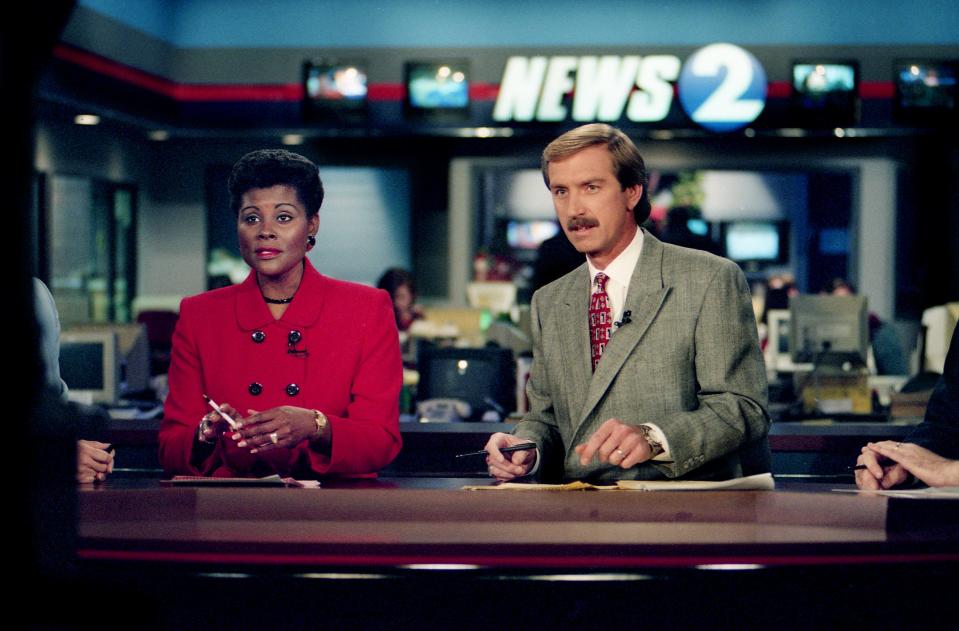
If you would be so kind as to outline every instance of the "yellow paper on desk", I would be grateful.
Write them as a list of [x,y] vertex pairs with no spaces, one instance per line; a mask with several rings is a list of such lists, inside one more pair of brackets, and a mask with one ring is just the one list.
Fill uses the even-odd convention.
[[616,483],[620,490],[646,491],[698,491],[721,490],[772,490],[776,487],[771,473],[765,473],[749,476],[720,481],[681,480],[658,480],[654,481],[632,480],[621,480]]
[[580,481],[575,481],[570,483],[560,484],[516,483],[509,482],[493,485],[470,485],[462,487],[465,490],[502,490],[525,491],[566,491],[619,490],[618,485],[596,485]]
[[532,491],[578,491],[595,490],[606,491],[615,490],[638,491],[697,491],[720,490],[772,490],[776,487],[772,475],[764,473],[735,479],[720,481],[674,480],[657,480],[653,481],[635,480],[619,480],[613,485],[596,485],[581,481],[576,481],[564,484],[506,483],[496,485],[464,486],[463,490],[509,490]]

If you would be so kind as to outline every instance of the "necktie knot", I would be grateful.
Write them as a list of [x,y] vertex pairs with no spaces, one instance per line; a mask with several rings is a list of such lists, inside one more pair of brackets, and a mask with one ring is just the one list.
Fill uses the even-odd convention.
[[597,291],[602,292],[606,290],[606,285],[610,277],[601,272],[596,275],[595,280],[597,287]]

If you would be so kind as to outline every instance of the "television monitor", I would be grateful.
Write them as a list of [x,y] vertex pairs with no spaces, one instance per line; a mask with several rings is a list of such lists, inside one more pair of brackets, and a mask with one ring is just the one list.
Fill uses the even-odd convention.
[[895,64],[895,104],[894,113],[897,120],[902,123],[916,125],[939,124],[948,121],[955,122],[957,106],[957,74],[959,74],[959,63],[952,61],[899,60]]
[[727,222],[721,225],[722,240],[726,257],[739,263],[788,263],[788,224],[783,221],[756,221],[739,221]]
[[789,346],[793,363],[805,363],[839,365],[848,362],[857,366],[867,366],[869,347],[867,312],[867,299],[863,296],[799,295],[790,299],[790,333]]
[[409,62],[405,64],[406,112],[413,115],[452,115],[458,117],[468,114],[470,101],[469,94],[469,64],[467,60],[454,60]]
[[496,410],[504,419],[516,405],[515,386],[515,366],[512,349],[495,347],[477,348],[440,348],[428,346],[420,350],[417,365],[420,376],[417,388],[417,399],[421,401],[432,399],[459,399],[469,404],[472,410],[471,421],[480,421],[487,410]]
[[150,364],[151,356],[149,339],[145,324],[131,323],[129,324],[91,324],[70,326],[69,333],[89,332],[94,333],[114,333],[117,341],[116,357],[119,370],[119,379],[117,383],[117,397],[122,398],[130,394],[144,391],[150,388]]
[[507,241],[510,247],[517,249],[524,249],[533,250],[538,249],[542,242],[556,235],[560,229],[555,220],[509,220],[507,224]]
[[120,366],[117,353],[118,349],[117,336],[113,330],[100,330],[96,331],[74,331],[62,333],[60,337],[60,352],[59,361],[61,377],[69,389],[68,395],[69,399],[84,403],[100,403],[109,405],[115,403],[118,397],[118,389],[120,382]]
[[303,79],[304,109],[307,116],[318,117],[328,116],[335,117],[345,116],[350,117],[364,115],[367,107],[367,75],[365,62],[358,60],[341,60],[337,61],[305,61],[303,65]]
[[859,72],[857,63],[852,61],[804,60],[794,62],[792,66],[792,104],[798,123],[808,127],[840,127],[853,125],[857,122],[859,101],[858,95]]

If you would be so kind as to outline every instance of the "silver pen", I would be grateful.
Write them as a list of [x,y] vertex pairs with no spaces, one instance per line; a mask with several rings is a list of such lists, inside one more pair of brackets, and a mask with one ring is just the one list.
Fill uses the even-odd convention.
[[226,413],[222,410],[218,404],[205,394],[202,395],[206,401],[220,416],[226,420],[231,427],[235,430],[239,428],[237,422],[232,419],[231,416]]

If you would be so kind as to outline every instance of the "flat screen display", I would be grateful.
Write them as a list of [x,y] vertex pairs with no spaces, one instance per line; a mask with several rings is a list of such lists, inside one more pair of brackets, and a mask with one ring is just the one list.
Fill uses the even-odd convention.
[[781,262],[785,260],[785,244],[783,223],[771,221],[739,221],[726,223],[723,228],[725,253],[728,258],[738,262]]

